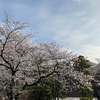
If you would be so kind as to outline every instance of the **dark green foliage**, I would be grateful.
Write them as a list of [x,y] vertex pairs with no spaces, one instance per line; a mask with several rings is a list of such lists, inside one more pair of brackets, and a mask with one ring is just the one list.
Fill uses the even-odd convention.
[[51,100],[55,98],[66,98],[67,97],[67,93],[66,89],[63,89],[62,85],[56,80],[55,80],[52,78],[47,78],[43,80],[42,80],[40,84],[36,85],[37,86],[27,87],[26,89],[29,93],[28,100]]
[[92,100],[94,98],[85,97],[81,97],[80,100]]
[[35,85],[37,86],[27,87],[26,89],[29,93],[28,100],[52,100],[53,96],[52,98],[52,88],[51,90],[52,86],[52,82],[53,84],[52,80],[53,81],[50,77],[49,79],[45,79],[40,82],[42,83]]
[[59,81],[55,80],[54,79],[52,86],[52,92],[53,98],[59,98],[57,99],[62,98],[66,98],[67,96],[67,90],[64,88],[63,87]]
[[[90,66],[91,68],[91,62],[90,61],[85,59],[84,56],[82,56],[80,55],[77,60],[76,62],[75,60],[74,66],[75,70],[76,70],[80,72],[82,72],[86,75],[91,75],[91,73],[88,69]],[[77,91],[80,95],[81,96],[80,100],[92,100],[93,96],[93,92],[89,89],[86,87],[81,87],[77,89]]]
[[93,93],[89,88],[85,87],[81,87],[77,89],[77,90],[82,97],[92,97],[93,95]]
[[93,98],[93,93],[89,88],[85,87],[81,87],[77,89],[77,91],[80,95],[81,96],[80,100],[92,100]]
[[91,75],[91,72],[90,71],[85,69],[84,71],[83,71],[85,75]]
[[67,98],[67,93],[66,89],[62,89],[61,93],[60,91],[59,97],[63,99],[63,98]]
[[92,66],[91,65],[90,61],[85,59],[84,56],[82,56],[80,55],[77,60],[77,61],[74,62],[74,66],[75,70],[82,72],[86,75],[90,75],[90,72],[86,69]]
[[35,86],[37,87],[33,87],[33,91],[29,92],[28,100],[52,100],[52,97],[50,87],[46,86],[41,86],[43,87],[39,86]]

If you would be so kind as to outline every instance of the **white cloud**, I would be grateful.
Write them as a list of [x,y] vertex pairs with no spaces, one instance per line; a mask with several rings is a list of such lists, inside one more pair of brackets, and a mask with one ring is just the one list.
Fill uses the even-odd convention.
[[[53,37],[54,40],[61,41],[64,43],[68,43],[67,42],[74,46],[76,45],[80,45],[81,43],[82,42],[89,38],[91,35],[95,34],[96,31],[98,31],[99,23],[98,25],[94,19],[89,19],[88,21],[88,17],[85,21],[87,23],[83,23],[82,19],[81,21],[80,19],[82,18],[79,18],[79,20],[75,20],[75,19],[71,22],[69,18],[69,21],[65,21],[67,20],[66,18],[62,18],[62,19],[65,19],[62,23],[61,19],[58,23],[56,22],[57,20],[54,21],[54,23],[51,21],[53,25],[53,32],[55,33]],[[50,27],[50,25],[48,26]],[[51,27],[51,31],[52,29]],[[52,25],[51,26],[52,27]]]
[[72,0],[75,2],[81,3],[82,0]]
[[83,45],[78,53],[82,52],[80,53],[84,55],[84,56],[88,57],[88,59],[94,62],[96,62],[95,58],[96,60],[96,58],[100,58],[100,46],[90,45]]
[[[96,1],[98,0],[72,0],[77,3],[75,3],[74,2],[75,7],[73,6],[73,2],[69,2],[67,1],[67,3],[63,2],[60,4],[57,2],[55,2],[52,0],[49,2],[47,2],[44,0],[46,2],[39,2],[35,4],[31,4],[21,3],[14,3],[12,4],[8,7],[5,10],[9,8],[11,9],[9,10],[12,16],[19,20],[20,19],[30,23],[32,27],[33,31],[34,31],[33,27],[34,28],[35,27],[35,31],[38,31],[40,35],[38,35],[40,40],[42,40],[48,42],[48,40],[51,40],[56,41],[63,44],[61,45],[64,45],[64,48],[68,48],[75,51],[78,50],[80,54],[84,54],[86,56],[88,55],[91,59],[97,57],[98,57],[99,54],[95,52],[95,48],[96,49],[100,50],[99,46],[95,46],[93,45],[94,41],[96,44],[97,40],[96,42],[97,39],[99,43],[100,42],[99,37],[100,37],[99,32],[100,34],[100,10],[97,8],[100,8],[99,3]],[[83,2],[83,1],[85,2],[81,5],[83,6],[79,6],[76,4],[79,3]],[[94,1],[96,6],[94,7],[92,3],[94,3]],[[3,3],[2,6],[4,6],[5,7]],[[94,37],[95,35],[95,39],[93,39]],[[89,6],[87,5],[90,4]],[[77,7],[75,6],[77,5]],[[0,7],[1,9],[1,5]],[[99,52],[98,50],[97,52]],[[58,4],[60,5],[57,5]],[[55,5],[57,6],[54,6]],[[96,12],[98,13],[95,13]],[[88,44],[90,45],[87,45]],[[79,49],[76,49],[77,48]]]
[[83,11],[79,12],[73,12],[72,15],[76,17],[81,17],[86,15],[87,13],[87,11]]

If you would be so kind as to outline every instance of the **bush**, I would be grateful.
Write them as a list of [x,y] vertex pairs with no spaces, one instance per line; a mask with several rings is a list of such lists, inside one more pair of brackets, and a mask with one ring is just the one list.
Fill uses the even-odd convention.
[[81,97],[80,100],[92,100],[93,98],[93,93],[89,88],[85,87],[81,87],[77,89],[77,90]]
[[86,97],[81,97],[80,100],[92,100],[92,98]]

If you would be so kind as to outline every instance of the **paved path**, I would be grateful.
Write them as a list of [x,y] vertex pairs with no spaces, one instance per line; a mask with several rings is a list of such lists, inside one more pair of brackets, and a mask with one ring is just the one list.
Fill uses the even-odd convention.
[[[78,99],[80,98],[75,98],[68,97],[68,98],[62,100],[80,100]],[[61,100],[63,99],[59,99]]]
[[[65,99],[59,99],[62,100],[81,100],[78,98],[73,97],[75,98],[73,98],[69,97]],[[94,98],[93,100],[98,100]]]

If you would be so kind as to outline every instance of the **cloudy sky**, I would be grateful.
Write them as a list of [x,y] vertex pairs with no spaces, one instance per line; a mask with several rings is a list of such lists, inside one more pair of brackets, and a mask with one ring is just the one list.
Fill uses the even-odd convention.
[[54,41],[59,43],[64,46],[63,47],[64,49],[68,49],[72,51],[76,54],[80,54],[85,56],[89,58],[90,60],[94,61],[95,58],[100,58],[100,0],[0,0],[0,21],[2,21],[4,17],[4,11],[6,11],[12,19],[17,20],[24,22],[28,22],[33,32],[40,33],[37,35],[37,39],[42,42],[50,42]]

